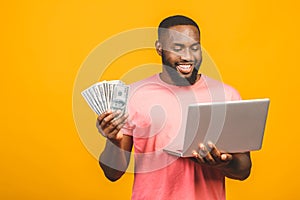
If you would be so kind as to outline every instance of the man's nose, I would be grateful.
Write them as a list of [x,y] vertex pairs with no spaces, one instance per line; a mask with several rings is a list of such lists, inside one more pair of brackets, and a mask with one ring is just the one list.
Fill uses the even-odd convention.
[[189,48],[186,48],[182,53],[180,56],[181,56],[181,60],[191,61],[193,58],[191,51]]

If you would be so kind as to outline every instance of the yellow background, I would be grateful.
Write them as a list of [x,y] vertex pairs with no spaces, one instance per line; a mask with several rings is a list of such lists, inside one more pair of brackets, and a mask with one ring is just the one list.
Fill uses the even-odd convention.
[[[131,1],[31,1],[2,2],[0,13],[1,27],[1,76],[0,80],[1,94],[0,199],[74,199],[129,199],[133,178],[132,174],[126,174],[119,182],[111,183],[105,179],[94,157],[89,153],[81,142],[74,123],[72,111],[72,95],[74,82],[81,65],[90,52],[99,44],[108,38],[123,31],[140,27],[157,26],[161,19],[172,14],[182,14],[190,16],[198,22],[202,30],[202,44],[217,64],[223,80],[238,89],[244,99],[266,97],[271,98],[271,104],[262,151],[252,153],[253,167],[251,176],[244,182],[227,180],[227,199],[300,199],[298,181],[300,177],[299,146],[299,82],[299,17],[300,3],[295,0],[280,1],[276,0],[233,0],[223,1],[197,0],[179,1],[175,0]],[[138,52],[136,56],[128,55],[125,67],[135,66],[144,62],[156,62],[160,59],[146,51]],[[111,78],[116,78],[118,68],[113,68]]]

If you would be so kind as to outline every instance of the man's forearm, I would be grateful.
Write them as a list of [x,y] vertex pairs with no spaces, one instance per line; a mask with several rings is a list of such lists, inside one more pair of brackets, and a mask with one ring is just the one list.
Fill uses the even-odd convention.
[[250,153],[236,153],[238,154],[233,154],[232,161],[231,159],[230,163],[223,168],[222,171],[225,176],[229,178],[241,180],[244,180],[250,175],[252,163],[251,162]]
[[108,140],[107,139],[106,145],[104,150],[100,156],[99,161],[99,163],[105,175],[109,180],[114,181],[118,180],[124,173],[126,170],[128,166],[130,158],[130,151],[126,151],[121,148],[121,146],[115,144]]

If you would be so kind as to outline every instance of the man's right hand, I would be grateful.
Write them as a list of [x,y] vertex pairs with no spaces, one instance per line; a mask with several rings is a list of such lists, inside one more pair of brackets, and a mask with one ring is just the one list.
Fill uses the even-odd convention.
[[99,132],[100,133],[104,136],[111,140],[112,142],[116,142],[121,141],[122,137],[123,139],[123,135],[120,131],[120,130],[124,125],[128,116],[128,114],[123,115],[117,118],[116,118],[119,114],[120,116],[121,111],[111,112],[113,111],[107,111],[98,116],[96,124],[96,126]]

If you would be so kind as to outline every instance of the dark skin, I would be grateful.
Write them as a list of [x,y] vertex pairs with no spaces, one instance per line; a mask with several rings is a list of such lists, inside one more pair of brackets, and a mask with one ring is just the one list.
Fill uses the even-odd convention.
[[[189,25],[179,25],[168,28],[170,31],[164,33],[155,44],[157,52],[162,58],[163,65],[161,74],[160,75],[161,80],[171,85],[184,86],[190,85],[200,80],[201,77],[198,71],[201,64],[202,58],[200,42],[200,34],[196,27]],[[127,135],[123,135],[121,130],[125,123],[129,115],[125,115],[116,119],[114,118],[121,113],[108,111],[99,116],[97,119],[97,130],[107,137],[107,141],[106,146],[100,157],[100,165],[108,179],[112,181],[118,180],[124,173],[128,166],[133,144],[133,138]],[[220,170],[226,177],[239,180],[244,180],[249,176],[251,169],[251,160],[249,152],[239,153],[231,153],[222,152],[212,143],[208,142],[207,144],[200,143],[199,148],[194,150],[191,159],[200,165],[207,166]],[[105,163],[109,163],[109,166]]]
[[[114,181],[118,180],[125,172],[128,166],[130,159],[130,154],[132,150],[133,142],[133,138],[127,135],[123,135],[121,129],[124,125],[128,115],[125,115],[115,120],[113,119],[120,113],[109,111],[107,111],[102,114],[98,116],[96,126],[101,133],[107,137],[107,140],[105,148],[100,157],[99,161],[100,165],[103,170],[105,175],[109,180]],[[108,162],[110,165],[106,165]]]

